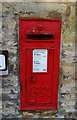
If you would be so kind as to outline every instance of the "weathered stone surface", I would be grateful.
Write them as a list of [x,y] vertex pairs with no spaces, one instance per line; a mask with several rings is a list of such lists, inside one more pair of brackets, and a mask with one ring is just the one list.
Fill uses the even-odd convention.
[[[0,33],[3,32],[0,35],[0,49],[4,49],[8,50],[9,54],[9,59],[8,57],[9,63],[9,75],[5,77],[1,78],[0,76],[0,84],[2,83],[3,90],[1,91],[1,88],[0,91],[0,96],[2,92],[3,91],[2,100],[2,115],[4,119],[7,118],[7,119],[16,118],[21,118],[22,120],[22,117],[26,119],[27,118],[28,119],[33,118],[31,119],[46,118],[56,118],[54,119],[61,118],[76,118],[75,100],[76,100],[75,94],[77,94],[77,92],[75,84],[75,65],[77,57],[75,54],[75,3],[73,2],[68,2],[61,0],[61,3],[50,0],[50,2],[47,1],[49,0],[34,1],[36,0],[22,0],[26,2],[20,2],[21,0],[18,2],[6,2],[2,3],[2,25],[0,21],[0,28],[2,27],[2,32],[1,30]],[[56,111],[24,111],[22,115],[22,113],[20,110],[20,88],[19,69],[19,17],[28,17],[28,18],[32,17],[36,18],[35,17],[51,18],[53,17],[58,18],[62,18],[62,30],[61,43],[60,62],[60,67],[59,92],[58,97],[59,95],[58,102],[58,110]],[[0,10],[1,12],[1,8],[0,6]],[[0,109],[1,111],[1,107]]]

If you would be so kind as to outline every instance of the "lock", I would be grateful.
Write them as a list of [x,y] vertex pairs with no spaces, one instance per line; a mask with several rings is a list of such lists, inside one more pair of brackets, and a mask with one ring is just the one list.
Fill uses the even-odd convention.
[[30,82],[33,83],[37,82],[35,81],[35,77],[33,76],[30,77]]

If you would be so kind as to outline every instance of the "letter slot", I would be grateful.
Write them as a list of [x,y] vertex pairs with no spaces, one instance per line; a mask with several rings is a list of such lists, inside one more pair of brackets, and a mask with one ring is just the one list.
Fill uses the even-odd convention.
[[52,34],[54,33],[27,33],[27,39],[38,40],[52,40],[54,35]]

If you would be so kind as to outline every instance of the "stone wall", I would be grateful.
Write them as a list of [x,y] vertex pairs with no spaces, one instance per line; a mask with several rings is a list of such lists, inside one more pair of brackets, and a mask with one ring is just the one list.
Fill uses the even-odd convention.
[[[58,3],[50,2],[16,2],[6,2],[2,3],[2,41],[0,41],[0,47],[1,45],[3,50],[4,49],[8,50],[9,54],[8,63],[9,61],[9,74],[8,76],[0,77],[0,81],[2,78],[2,88],[3,92],[2,97],[2,117],[5,118],[30,118],[76,118],[75,99],[76,101],[75,95],[76,91],[75,90],[75,64],[76,60],[75,51],[75,3],[73,2],[62,2]],[[55,18],[62,18],[62,32],[61,39],[60,64],[59,87],[58,96],[59,94],[58,101],[58,110],[56,111],[27,111],[21,112],[20,109],[20,98],[19,100],[20,94],[20,88],[19,69],[19,17],[35,18],[37,17],[50,18],[54,17]],[[1,46],[0,48],[1,50]]]

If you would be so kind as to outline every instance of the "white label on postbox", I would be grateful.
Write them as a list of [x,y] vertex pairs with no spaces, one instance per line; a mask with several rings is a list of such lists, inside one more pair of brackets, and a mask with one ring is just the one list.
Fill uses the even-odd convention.
[[47,72],[47,51],[48,53],[47,49],[34,49],[33,52],[33,72]]
[[5,65],[5,56],[4,55],[0,55],[0,70],[4,70],[6,66]]

